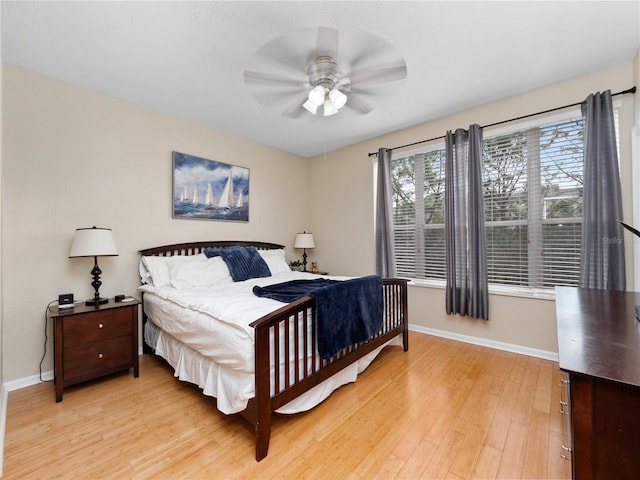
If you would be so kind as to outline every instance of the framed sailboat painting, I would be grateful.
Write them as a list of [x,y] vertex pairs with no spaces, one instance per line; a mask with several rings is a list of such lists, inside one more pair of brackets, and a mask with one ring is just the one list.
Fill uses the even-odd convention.
[[249,221],[249,169],[242,167],[206,159],[178,152],[173,152],[173,218],[236,221]]

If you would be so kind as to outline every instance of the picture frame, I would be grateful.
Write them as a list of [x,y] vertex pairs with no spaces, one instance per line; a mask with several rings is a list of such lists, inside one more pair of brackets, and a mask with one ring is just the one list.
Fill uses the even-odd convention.
[[172,217],[178,219],[235,221],[248,222],[250,197],[249,184],[249,169],[244,167],[229,164],[174,151],[172,155],[173,169]]

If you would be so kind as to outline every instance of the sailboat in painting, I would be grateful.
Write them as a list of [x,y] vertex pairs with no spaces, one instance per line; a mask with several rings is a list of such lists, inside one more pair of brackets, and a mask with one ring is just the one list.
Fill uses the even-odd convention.
[[233,205],[234,194],[233,193],[233,175],[231,170],[229,170],[229,175],[218,203],[218,207],[222,209],[227,213]]
[[215,203],[214,198],[213,191],[211,183],[209,183],[208,186],[207,193],[205,199],[205,204],[208,209],[210,209],[214,208]]
[[187,202],[189,201],[189,197],[188,190],[186,186],[185,185],[180,196],[180,202]]

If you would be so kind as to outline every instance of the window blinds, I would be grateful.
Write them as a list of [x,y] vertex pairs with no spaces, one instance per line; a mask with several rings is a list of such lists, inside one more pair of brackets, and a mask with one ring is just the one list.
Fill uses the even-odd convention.
[[[577,285],[581,239],[583,138],[582,118],[575,117],[531,126],[504,134],[484,137],[483,146],[483,179],[488,251],[489,283],[537,288],[548,288],[558,285]],[[444,147],[393,158],[392,171],[394,187],[394,230],[398,274],[413,278],[444,279]]]
[[556,122],[487,139],[484,144],[485,186],[485,204],[487,227],[487,249],[490,283],[536,287],[550,287],[554,285],[576,285],[578,277],[582,204],[582,119],[573,119],[568,121]]

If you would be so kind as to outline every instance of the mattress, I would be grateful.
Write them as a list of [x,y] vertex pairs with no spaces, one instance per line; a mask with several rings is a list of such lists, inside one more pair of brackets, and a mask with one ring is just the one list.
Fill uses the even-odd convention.
[[[207,286],[177,289],[170,286],[155,287],[148,285],[140,286],[139,290],[145,293],[145,311],[158,327],[205,356],[210,357],[228,368],[248,373],[254,373],[254,331],[250,324],[254,321],[280,308],[286,304],[271,299],[258,297],[253,292],[253,287],[270,285],[294,279],[319,278],[309,273],[289,271],[265,278],[259,278],[215,286]],[[336,279],[344,279],[347,277],[329,277]]]

